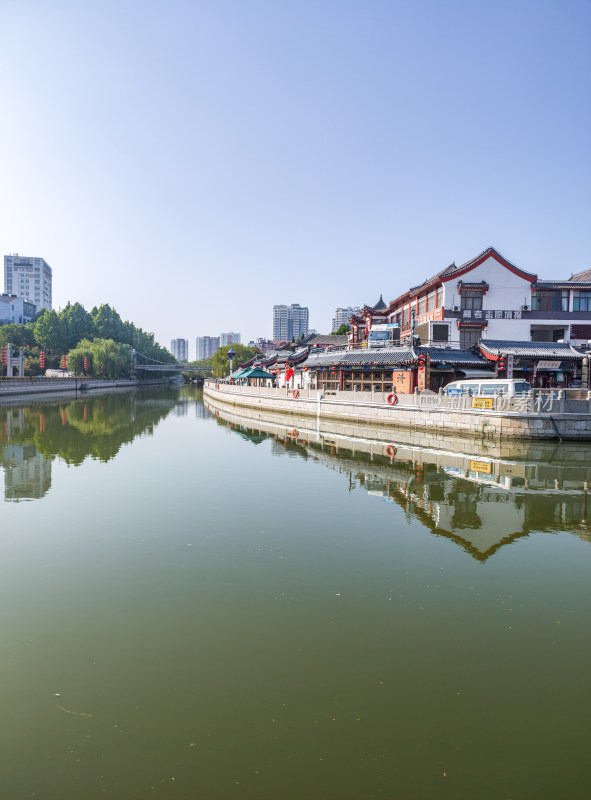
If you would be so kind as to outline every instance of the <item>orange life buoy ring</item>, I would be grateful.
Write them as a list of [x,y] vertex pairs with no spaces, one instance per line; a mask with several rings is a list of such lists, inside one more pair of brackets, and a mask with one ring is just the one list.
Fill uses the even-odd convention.
[[299,393],[298,389],[294,389],[292,394],[294,398],[298,398],[299,397]]
[[392,393],[388,395],[387,399],[387,403],[390,405],[395,405],[397,402],[397,395],[394,393]]
[[290,436],[294,438],[297,438],[299,434],[297,430],[295,429],[294,429],[290,432]]
[[388,456],[392,458],[396,453],[396,449],[393,445],[388,445],[386,449],[386,453]]

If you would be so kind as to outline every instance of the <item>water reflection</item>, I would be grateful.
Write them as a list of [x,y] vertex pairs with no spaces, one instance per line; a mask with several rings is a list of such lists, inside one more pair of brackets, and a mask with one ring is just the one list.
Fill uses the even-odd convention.
[[56,457],[71,465],[79,465],[89,458],[107,462],[115,457],[123,445],[140,436],[150,436],[156,425],[174,409],[180,407],[180,414],[187,414],[189,400],[183,399],[180,404],[178,390],[162,389],[138,393],[126,391],[74,399],[37,400],[25,406],[0,407],[0,464],[4,473],[4,500],[9,501],[43,498],[51,488],[52,462]]
[[310,419],[285,419],[256,412],[257,418],[208,403],[219,424],[228,427],[243,439],[257,445],[270,438],[273,454],[311,459],[343,475],[348,491],[363,490],[378,500],[400,507],[409,518],[415,518],[436,535],[444,536],[454,541],[477,560],[485,561],[503,546],[534,532],[569,531],[591,542],[591,528],[588,511],[588,488],[591,481],[591,466],[586,465],[587,451],[585,446],[537,443],[528,453],[536,457],[525,460],[493,458],[477,444],[464,440],[461,445],[472,452],[444,450],[410,445],[407,432],[403,444],[340,433],[336,424],[310,429]]

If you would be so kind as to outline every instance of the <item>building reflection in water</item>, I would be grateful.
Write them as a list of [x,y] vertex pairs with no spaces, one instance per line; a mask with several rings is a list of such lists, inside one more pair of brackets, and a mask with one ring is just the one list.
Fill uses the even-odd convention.
[[10,444],[2,447],[2,465],[4,469],[4,495],[6,501],[17,501],[27,499],[36,499],[44,497],[51,485],[51,461],[47,460],[36,448],[33,444]]
[[[4,493],[6,501],[43,498],[51,486],[53,458],[58,458],[70,465],[79,465],[89,458],[105,462],[115,458],[122,446],[139,436],[151,435],[155,426],[175,408],[178,398],[178,391],[165,388],[140,391],[113,392],[90,397],[55,401],[40,398],[22,407],[0,407],[0,466],[4,472]],[[188,410],[188,404],[183,401],[179,414],[184,415]]]
[[465,453],[410,446],[407,435],[404,445],[348,436],[339,436],[336,424],[331,431],[305,429],[314,423],[309,420],[298,420],[299,428],[279,424],[272,419],[254,419],[209,405],[219,424],[227,425],[243,438],[256,444],[271,437],[273,454],[311,459],[345,475],[348,491],[362,489],[371,495],[401,508],[409,519],[417,519],[434,534],[450,538],[476,559],[484,561],[505,545],[536,532],[570,531],[585,540],[591,541],[591,527],[588,516],[588,489],[591,482],[591,467],[585,465],[586,453],[577,446],[557,447],[556,443],[535,445],[536,460],[522,461],[489,457],[480,453],[477,444],[465,439],[463,448],[476,447],[475,452]]

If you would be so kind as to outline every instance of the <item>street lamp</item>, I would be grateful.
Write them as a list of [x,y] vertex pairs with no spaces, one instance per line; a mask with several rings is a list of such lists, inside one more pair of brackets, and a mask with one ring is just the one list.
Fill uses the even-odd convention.
[[236,354],[234,350],[231,347],[228,352],[228,356],[230,360],[230,375],[232,374],[233,370],[233,360]]

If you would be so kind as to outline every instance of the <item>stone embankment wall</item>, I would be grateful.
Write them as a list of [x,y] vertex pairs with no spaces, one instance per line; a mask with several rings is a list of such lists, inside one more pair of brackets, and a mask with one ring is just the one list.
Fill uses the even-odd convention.
[[71,392],[121,387],[136,388],[141,388],[152,385],[160,385],[168,382],[168,379],[150,379],[141,381],[128,379],[124,380],[117,380],[62,378],[12,378],[0,380],[0,398],[5,397],[24,396],[40,394]]
[[[350,455],[355,458],[359,453],[368,456],[374,470],[377,465],[373,458],[380,457],[389,460],[392,467],[399,462],[407,464],[434,464],[438,469],[451,468],[466,476],[475,471],[489,475],[484,480],[498,482],[501,478],[505,488],[509,488],[515,478],[525,480],[524,488],[551,490],[579,489],[587,491],[591,483],[591,466],[589,462],[589,447],[587,443],[570,441],[558,444],[554,441],[514,439],[492,440],[478,440],[448,435],[435,437],[428,431],[412,431],[388,427],[368,426],[359,427],[347,422],[328,422],[324,420],[318,426],[314,418],[263,412],[259,409],[232,406],[206,398],[205,405],[218,418],[246,430],[262,432],[284,441],[330,449],[330,453]],[[481,469],[483,460],[488,468]]]
[[484,440],[521,439],[525,440],[556,439],[579,441],[591,441],[591,416],[588,402],[582,400],[576,405],[586,411],[562,411],[567,405],[562,397],[556,402],[534,403],[532,407],[541,410],[526,411],[512,410],[520,407],[518,403],[509,403],[509,411],[469,408],[472,398],[439,398],[435,396],[398,396],[402,400],[393,407],[387,403],[387,395],[376,392],[361,393],[343,391],[328,395],[313,389],[301,389],[296,397],[291,390],[262,387],[249,387],[206,381],[203,394],[214,402],[222,402],[230,406],[243,407],[269,412],[318,418],[327,421],[344,421],[359,426],[373,425],[431,433],[434,446],[439,446],[438,439],[445,439],[448,435]]

